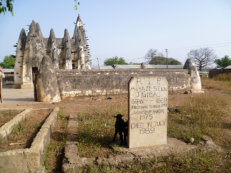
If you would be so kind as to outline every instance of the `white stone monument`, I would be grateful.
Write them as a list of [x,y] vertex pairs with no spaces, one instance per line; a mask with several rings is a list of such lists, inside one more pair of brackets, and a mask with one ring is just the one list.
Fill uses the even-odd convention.
[[156,145],[167,144],[167,118],[168,96],[168,83],[165,77],[158,77],[148,76],[146,77],[134,77],[130,79],[129,86],[129,142],[129,148],[144,147],[154,146]]

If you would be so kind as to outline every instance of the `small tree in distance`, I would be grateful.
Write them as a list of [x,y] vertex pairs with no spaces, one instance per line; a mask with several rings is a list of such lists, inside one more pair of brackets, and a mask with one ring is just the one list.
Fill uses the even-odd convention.
[[2,68],[14,69],[15,61],[15,56],[11,55],[9,56],[5,56],[5,57],[2,63],[0,63],[0,66],[4,67]]
[[214,63],[214,61],[216,58],[216,56],[213,49],[207,48],[202,48],[198,49],[190,50],[190,52],[188,54],[188,58],[192,58],[200,71],[206,67],[207,67]]
[[104,61],[104,65],[109,66],[111,66],[115,64],[125,65],[129,64],[125,62],[127,61],[123,60],[125,59],[121,57],[120,58],[117,56],[115,56],[115,57],[107,59]]
[[220,59],[216,59],[214,62],[216,63],[218,67],[223,68],[227,67],[227,66],[231,65],[231,58],[230,60],[229,56],[225,55],[227,56],[224,56],[224,57]]
[[182,63],[177,60],[173,58],[168,58],[164,57],[164,55],[156,49],[151,49],[146,53],[145,58],[146,59],[148,64],[161,65],[182,65],[180,64]]
[[152,59],[149,63],[149,64],[160,65],[182,65],[181,62],[180,62],[173,58],[168,58],[160,56],[157,56],[153,58]]
[[148,51],[145,56],[145,58],[148,64],[153,58],[154,58],[158,56],[163,57],[164,56],[160,51],[159,53],[157,49],[151,49],[149,50]]

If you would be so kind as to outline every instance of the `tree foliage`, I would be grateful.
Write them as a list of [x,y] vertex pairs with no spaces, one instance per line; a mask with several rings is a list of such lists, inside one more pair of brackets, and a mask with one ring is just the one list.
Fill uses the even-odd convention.
[[[3,13],[5,14],[6,11],[12,12],[11,13],[13,16],[13,4],[14,0],[0,0],[0,14]],[[76,11],[78,8],[78,7],[80,4],[79,0],[74,0],[75,3],[74,8]]]
[[0,14],[3,13],[5,14],[6,11],[12,12],[11,13],[13,16],[13,1],[15,0],[0,0]]
[[182,63],[177,60],[173,58],[168,58],[164,57],[164,55],[156,49],[151,49],[146,53],[145,58],[148,61],[146,62],[150,64],[161,65],[182,65],[180,64]]
[[75,2],[74,9],[77,10],[79,5],[80,5],[80,4],[79,0],[74,0]]
[[152,58],[150,62],[149,63],[149,64],[162,65],[182,65],[181,62],[180,62],[173,58],[168,58],[161,56],[154,56],[156,57]]
[[220,59],[216,59],[214,62],[216,63],[218,67],[224,68],[230,65],[231,65],[231,58],[230,60],[229,56],[225,55],[227,56],[224,56],[224,57]]
[[190,52],[188,54],[188,58],[192,58],[196,64],[198,68],[200,71],[206,67],[207,67],[214,63],[214,61],[216,58],[216,56],[213,49],[207,48],[202,48],[198,49],[190,50]]
[[152,49],[148,50],[148,51],[145,56],[145,58],[148,64],[153,58],[154,58],[158,56],[164,57],[162,56],[164,56],[160,51],[159,53],[157,49]]
[[5,56],[5,57],[2,63],[0,63],[0,67],[1,66],[4,68],[13,69],[15,64],[15,56],[11,55],[9,56]]
[[134,62],[130,62],[127,64],[132,65],[141,65],[141,63]]
[[104,65],[109,66],[116,65],[114,64],[126,65],[127,64],[125,60],[123,59],[125,58],[120,57],[120,58],[116,56],[116,57],[111,58],[107,59],[104,61]]

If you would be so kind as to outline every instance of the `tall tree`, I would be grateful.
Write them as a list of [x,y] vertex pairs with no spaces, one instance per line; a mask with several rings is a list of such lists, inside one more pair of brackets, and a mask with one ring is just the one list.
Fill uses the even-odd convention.
[[107,59],[104,61],[104,65],[109,66],[116,65],[114,64],[126,65],[127,64],[125,60],[123,59],[125,58],[120,57],[122,58],[120,58],[116,56],[116,57],[111,58]]
[[214,61],[216,58],[216,56],[213,49],[207,48],[202,48],[198,49],[190,50],[190,52],[188,54],[188,58],[192,58],[196,64],[199,70],[205,69],[204,68],[209,66],[214,63]]
[[230,65],[231,65],[231,58],[230,60],[229,56],[225,55],[227,56],[224,56],[224,57],[220,59],[216,59],[214,62],[216,63],[218,67],[224,68]]
[[0,0],[0,14],[3,13],[5,14],[6,11],[12,12],[11,13],[13,16],[13,1],[15,0]]
[[1,64],[0,62],[0,66],[2,66],[4,68],[13,69],[15,64],[15,56],[13,55],[9,55],[11,56],[5,56],[4,60]]

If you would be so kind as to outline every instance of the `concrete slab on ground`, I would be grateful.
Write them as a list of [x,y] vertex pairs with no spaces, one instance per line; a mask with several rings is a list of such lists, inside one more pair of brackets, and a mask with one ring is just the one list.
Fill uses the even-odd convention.
[[14,103],[31,102],[35,102],[34,99],[34,90],[32,89],[18,89],[8,88],[4,87],[2,92],[3,98],[3,103]]

